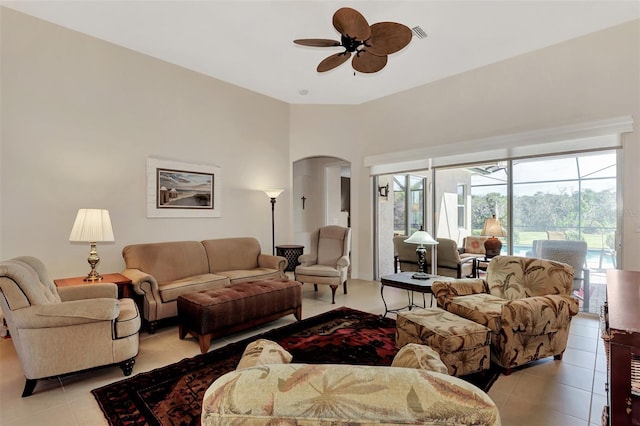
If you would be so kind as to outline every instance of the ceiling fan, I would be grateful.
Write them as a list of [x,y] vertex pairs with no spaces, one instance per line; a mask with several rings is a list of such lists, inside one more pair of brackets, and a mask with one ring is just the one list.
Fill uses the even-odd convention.
[[405,25],[393,22],[384,22],[376,23],[370,26],[362,14],[351,8],[345,7],[337,10],[333,16],[333,25],[341,35],[341,41],[326,39],[295,39],[294,43],[305,46],[320,47],[344,47],[344,51],[325,58],[317,67],[317,72],[325,72],[335,68],[345,62],[355,53],[351,64],[355,70],[364,73],[376,73],[385,67],[389,55],[402,49],[411,41],[412,31]]

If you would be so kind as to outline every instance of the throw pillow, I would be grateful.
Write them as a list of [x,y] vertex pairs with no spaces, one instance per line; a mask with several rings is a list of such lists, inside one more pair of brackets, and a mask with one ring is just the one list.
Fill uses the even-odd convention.
[[485,250],[484,243],[486,241],[486,237],[475,237],[469,236],[465,238],[465,244],[464,248],[466,253],[477,254],[485,254]]
[[272,364],[289,364],[293,356],[278,344],[272,341],[264,339],[259,339],[248,344],[237,367],[236,370],[242,369],[259,365]]
[[421,369],[446,374],[448,374],[448,370],[446,366],[441,360],[439,354],[429,346],[413,343],[409,343],[401,348],[394,358],[391,367],[399,367]]

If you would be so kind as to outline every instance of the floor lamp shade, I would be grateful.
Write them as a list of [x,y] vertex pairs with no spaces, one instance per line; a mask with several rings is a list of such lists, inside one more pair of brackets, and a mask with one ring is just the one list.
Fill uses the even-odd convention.
[[506,237],[507,235],[506,231],[503,227],[501,222],[494,214],[493,217],[485,219],[484,225],[481,234],[483,236],[487,236],[491,237],[487,239],[484,244],[485,248],[486,258],[491,258],[500,254],[502,246],[502,242],[497,237]]
[[272,255],[275,255],[275,224],[274,215],[276,199],[284,190],[280,189],[270,189],[268,190],[264,190],[265,194],[270,198],[271,206],[272,231]]
[[72,229],[69,238],[69,242],[90,242],[90,253],[87,261],[91,266],[91,270],[85,280],[98,280],[102,278],[95,268],[100,259],[97,254],[96,247],[96,242],[114,242],[114,236],[110,218],[109,211],[100,209],[79,209]]

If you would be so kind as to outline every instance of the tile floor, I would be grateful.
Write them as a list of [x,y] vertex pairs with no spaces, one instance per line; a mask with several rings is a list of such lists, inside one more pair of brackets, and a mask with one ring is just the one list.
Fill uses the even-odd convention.
[[[580,425],[585,426],[600,425],[600,415],[606,399],[604,389],[606,366],[604,351],[599,334],[599,321],[595,315],[580,313],[573,321],[567,350],[561,362],[549,358],[506,376],[501,376],[488,393],[500,409],[503,425],[527,426],[531,425],[560,426]],[[124,378],[119,367],[109,367],[56,379],[39,381],[33,395],[27,398],[20,397],[24,384],[21,368],[10,339],[0,339],[0,426],[35,425],[103,425],[107,424],[90,390]],[[321,285],[317,293],[310,284],[303,287],[303,317],[306,318],[340,306],[344,306],[379,314],[384,312],[379,283],[361,280],[349,280],[347,296],[338,289],[335,306],[331,304],[330,288]],[[154,369],[200,353],[196,339],[179,340],[176,326],[162,328],[152,335],[145,333],[140,334],[140,347],[133,374]],[[293,322],[295,318],[291,315],[259,328],[214,341],[211,350],[236,340]],[[406,305],[406,291],[386,287],[385,298],[392,308]]]

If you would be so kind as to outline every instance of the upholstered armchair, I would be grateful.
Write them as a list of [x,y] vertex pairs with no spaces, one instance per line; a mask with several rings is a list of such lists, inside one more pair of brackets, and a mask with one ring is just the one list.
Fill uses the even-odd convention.
[[433,282],[432,289],[440,307],[460,316],[474,321],[491,329],[491,358],[493,362],[506,369],[507,375],[515,367],[550,356],[560,361],[566,348],[571,318],[579,312],[578,300],[571,296],[573,285],[573,268],[566,264],[547,260],[512,256],[496,256],[489,262],[486,279],[465,279],[447,282]]
[[316,291],[318,284],[329,285],[332,290],[332,303],[335,304],[335,294],[338,286],[342,283],[344,294],[347,294],[347,279],[350,262],[351,229],[333,225],[321,227],[311,235],[310,253],[299,256],[298,260],[301,264],[296,267],[294,274],[295,280],[304,283],[313,283]]
[[22,396],[26,397],[32,394],[38,379],[62,375],[95,367],[118,363],[126,376],[131,374],[139,342],[138,333],[141,323],[137,308],[132,299],[117,300],[117,285],[112,283],[96,284],[57,288],[47,272],[42,262],[35,258],[24,256],[0,262],[0,303],[14,346],[23,369],[26,381]]
[[[437,238],[438,243],[436,250],[436,262],[437,266],[436,271],[436,275],[447,276],[457,278],[463,278],[473,274],[473,257],[462,259],[457,248],[457,244],[454,240],[442,238]],[[394,273],[401,271],[405,272],[418,270],[416,248],[416,244],[403,242],[409,237],[402,235],[398,235],[393,237],[394,251]],[[425,267],[428,273],[431,271],[431,252],[432,246],[428,246],[425,258],[426,260]]]

